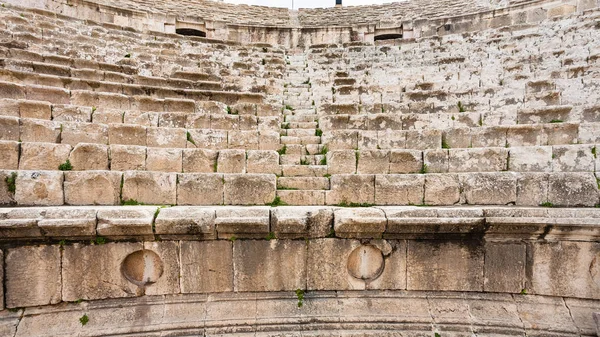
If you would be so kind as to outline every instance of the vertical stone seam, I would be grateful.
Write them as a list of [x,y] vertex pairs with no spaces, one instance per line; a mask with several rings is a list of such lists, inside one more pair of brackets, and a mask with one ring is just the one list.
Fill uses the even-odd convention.
[[408,290],[408,244],[410,243],[406,239],[402,241],[404,241],[405,249],[405,284],[404,289],[407,290]]
[[572,322],[574,326],[580,334],[582,333],[581,329],[578,327],[572,314],[571,309],[568,305],[564,297],[561,297],[561,299],[564,305],[567,309]]
[[179,293],[182,294],[184,293],[183,282],[182,283],[183,270],[182,255],[182,251],[181,247],[182,241],[180,240],[178,241],[177,242],[178,252],[179,272],[178,278],[179,288]]

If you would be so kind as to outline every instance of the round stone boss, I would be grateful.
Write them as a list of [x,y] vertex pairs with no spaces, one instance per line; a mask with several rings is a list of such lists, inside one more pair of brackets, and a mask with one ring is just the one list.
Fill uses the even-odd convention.
[[134,252],[128,255],[123,261],[121,267],[121,273],[127,280],[139,286],[145,286],[156,282],[163,275],[163,264],[161,259],[154,251],[143,249]]
[[373,280],[380,276],[384,268],[384,259],[381,250],[371,245],[361,245],[361,246],[353,250],[350,254],[348,258],[347,268],[350,275],[358,279],[367,280]]

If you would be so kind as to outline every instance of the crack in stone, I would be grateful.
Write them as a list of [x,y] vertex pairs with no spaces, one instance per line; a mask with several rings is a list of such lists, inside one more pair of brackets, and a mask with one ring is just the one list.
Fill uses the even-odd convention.
[[17,321],[14,332],[13,337],[16,337],[18,333],[18,329],[23,318],[24,317],[25,309],[21,309],[21,312]]

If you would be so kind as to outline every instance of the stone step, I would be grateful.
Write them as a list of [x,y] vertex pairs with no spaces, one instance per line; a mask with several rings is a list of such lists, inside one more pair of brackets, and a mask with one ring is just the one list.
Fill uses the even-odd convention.
[[290,129],[316,129],[318,125],[318,123],[313,121],[314,122],[292,122],[288,123]]
[[314,114],[314,110],[313,109],[313,114],[308,114],[291,115],[285,116],[285,121],[288,122],[314,122],[318,119],[318,115]]
[[288,205],[295,205],[312,206],[325,205],[326,196],[326,192],[322,190],[277,190],[277,195],[281,201]]
[[329,190],[329,179],[325,177],[280,177],[277,181],[277,186],[278,190]]
[[313,129],[299,129],[291,128],[286,130],[285,129],[287,137],[288,136],[297,137],[310,137],[315,136],[315,130]]

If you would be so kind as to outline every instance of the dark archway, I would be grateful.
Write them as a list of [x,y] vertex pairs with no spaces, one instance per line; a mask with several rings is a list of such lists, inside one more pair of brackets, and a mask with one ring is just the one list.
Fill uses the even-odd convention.
[[400,39],[402,38],[402,34],[394,33],[392,34],[384,34],[375,36],[374,39],[376,41],[387,40],[396,39]]
[[206,37],[206,32],[200,30],[189,28],[178,28],[177,30],[176,28],[176,33],[182,35],[189,36]]

